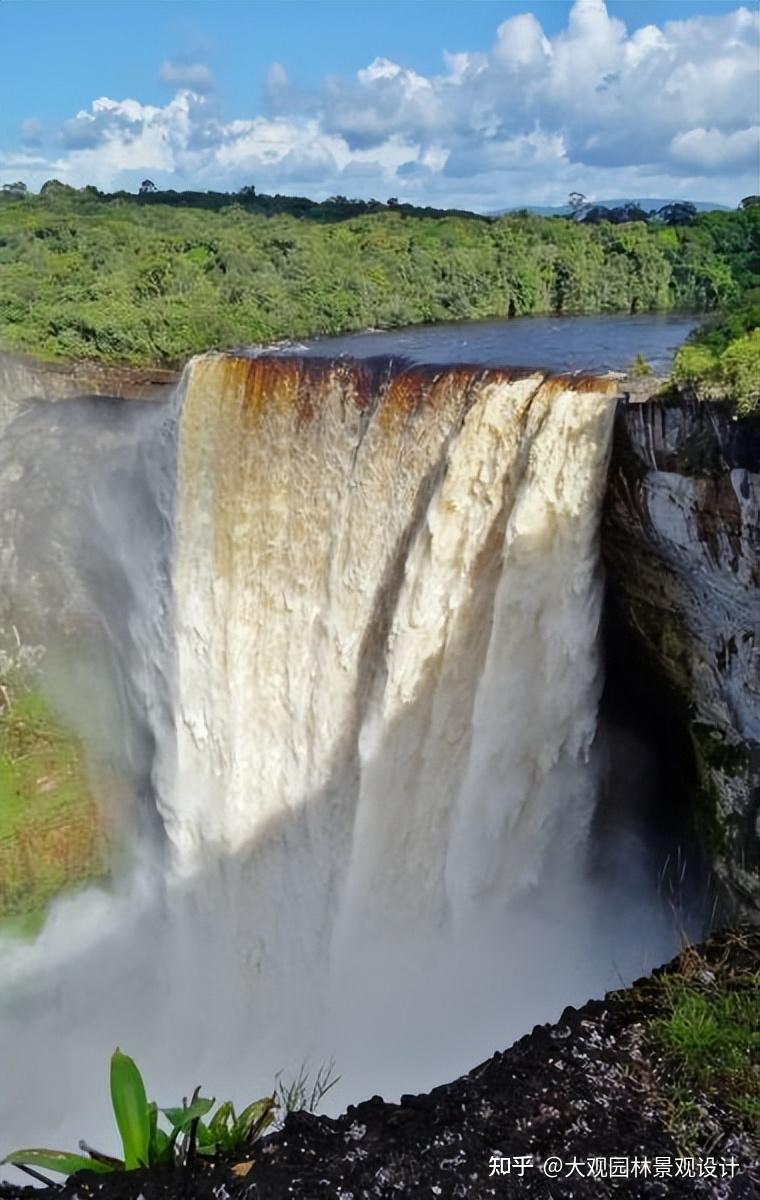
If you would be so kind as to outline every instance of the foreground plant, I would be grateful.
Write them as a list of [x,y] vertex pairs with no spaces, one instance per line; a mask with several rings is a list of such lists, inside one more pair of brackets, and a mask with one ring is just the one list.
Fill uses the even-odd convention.
[[284,1114],[304,1110],[314,1114],[320,1106],[326,1094],[340,1081],[341,1077],[336,1074],[334,1061],[330,1060],[319,1067],[313,1079],[306,1063],[302,1064],[297,1076],[288,1084],[283,1083],[278,1074],[276,1078],[276,1093],[278,1100],[278,1106]]
[[[170,1166],[191,1161],[196,1153],[211,1156],[221,1152],[236,1153],[250,1146],[274,1121],[278,1103],[274,1095],[252,1102],[238,1117],[231,1102],[223,1102],[206,1123],[203,1119],[213,1110],[215,1101],[200,1096],[197,1087],[189,1103],[183,1098],[182,1107],[159,1109],[155,1102],[148,1101],[142,1076],[134,1061],[117,1048],[111,1058],[110,1085],[113,1114],[121,1138],[123,1159],[105,1155],[80,1141],[81,1154],[45,1149],[22,1149],[9,1154],[2,1162],[19,1168],[42,1182],[49,1182],[37,1169],[52,1171],[68,1176],[84,1170],[102,1173],[133,1170],[143,1167]],[[171,1126],[168,1132],[159,1126],[159,1112]]]

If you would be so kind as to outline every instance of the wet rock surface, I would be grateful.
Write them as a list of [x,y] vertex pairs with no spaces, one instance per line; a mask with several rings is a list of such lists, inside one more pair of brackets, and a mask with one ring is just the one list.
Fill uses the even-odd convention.
[[[254,1146],[250,1155],[236,1161],[201,1162],[171,1172],[145,1171],[106,1176],[80,1175],[59,1188],[44,1190],[0,1186],[0,1200],[58,1197],[62,1200],[178,1200],[197,1196],[198,1200],[367,1200],[400,1196],[454,1198],[533,1197],[548,1200],[610,1196],[646,1200],[662,1197],[709,1197],[718,1200],[753,1200],[760,1195],[760,1145],[748,1127],[740,1128],[733,1117],[712,1107],[710,1145],[696,1151],[677,1144],[666,1117],[669,1068],[650,1037],[649,1022],[663,1010],[664,982],[670,972],[684,971],[685,955],[637,984],[577,1009],[567,1009],[555,1025],[542,1026],[454,1082],[391,1105],[376,1097],[350,1108],[336,1120],[302,1113],[289,1115],[283,1129]],[[717,936],[702,948],[700,963],[729,965],[733,975],[756,973],[760,967],[760,933],[747,931],[740,937]]]
[[0,353],[0,433],[18,415],[40,400],[53,401],[102,397],[110,400],[160,401],[167,400],[179,378],[179,373],[159,368],[150,369],[125,366],[114,366],[93,362],[63,363],[44,363],[25,356]]
[[727,404],[686,402],[675,405],[655,400],[619,406],[603,525],[603,549],[610,594],[610,611],[637,650],[626,657],[632,671],[639,652],[658,678],[661,692],[669,691],[673,701],[664,719],[687,734],[695,766],[694,813],[702,843],[733,905],[752,921],[760,921],[760,417],[735,420]]
[[47,363],[22,355],[0,354],[0,380],[16,393],[18,399],[35,398],[54,399],[75,396],[110,396],[115,398],[156,400],[164,398],[180,377],[178,372],[157,367],[149,368],[84,361]]

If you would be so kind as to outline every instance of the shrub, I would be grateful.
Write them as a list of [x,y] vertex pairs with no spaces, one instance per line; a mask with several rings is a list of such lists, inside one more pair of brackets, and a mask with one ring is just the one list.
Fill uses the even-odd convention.
[[686,344],[677,351],[673,362],[672,375],[677,384],[698,392],[719,381],[720,374],[717,360],[714,355],[707,347],[695,344]]
[[651,365],[645,357],[639,352],[632,361],[628,368],[628,374],[633,377],[638,378],[648,377],[653,373]]
[[757,411],[760,406],[760,329],[755,329],[748,334],[733,341],[721,354],[719,362],[721,377],[735,403],[738,415],[748,415]]

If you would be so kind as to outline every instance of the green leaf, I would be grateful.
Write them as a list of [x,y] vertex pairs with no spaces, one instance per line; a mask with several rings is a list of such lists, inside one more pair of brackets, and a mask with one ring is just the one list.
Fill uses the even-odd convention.
[[176,1130],[171,1139],[158,1125],[158,1109],[155,1102],[151,1102],[149,1106],[150,1135],[149,1158],[149,1165],[167,1165],[173,1162],[173,1149],[176,1138]]
[[1,1162],[11,1165],[21,1165],[45,1169],[66,1175],[71,1175],[80,1171],[87,1170],[99,1173],[112,1173],[116,1168],[91,1158],[76,1154],[47,1149],[24,1149],[12,1153],[5,1157]]
[[235,1124],[235,1115],[234,1106],[230,1100],[221,1104],[212,1118],[209,1124],[209,1128],[212,1135],[219,1141],[223,1141],[231,1126]]
[[216,1144],[216,1139],[212,1134],[208,1125],[199,1119],[196,1129],[196,1145],[198,1148],[203,1147],[214,1147]]
[[214,1105],[214,1099],[199,1098],[186,1107],[163,1109],[161,1110],[174,1128],[180,1132],[184,1132],[189,1128],[193,1121],[206,1115]]
[[259,1133],[271,1125],[274,1119],[275,1102],[273,1097],[269,1096],[252,1103],[244,1109],[236,1121],[232,1131],[233,1146],[238,1146],[246,1141],[254,1130]]
[[134,1061],[117,1048],[112,1056],[110,1080],[112,1105],[117,1126],[121,1137],[126,1170],[132,1170],[150,1163],[151,1124],[150,1111],[142,1077]]
[[169,1165],[173,1163],[174,1159],[174,1145],[176,1138],[176,1132],[171,1137],[162,1130],[157,1129],[155,1138],[151,1148],[151,1166],[156,1165]]
[[205,1145],[198,1145],[196,1148],[197,1154],[209,1157],[213,1157],[217,1155],[220,1147],[220,1141],[217,1139]]

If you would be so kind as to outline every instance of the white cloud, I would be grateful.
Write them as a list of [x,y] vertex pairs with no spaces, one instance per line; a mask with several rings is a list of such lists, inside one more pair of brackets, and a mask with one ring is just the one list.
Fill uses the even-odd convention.
[[545,67],[546,59],[552,56],[552,47],[537,19],[530,13],[517,15],[503,22],[497,30],[497,39],[493,51],[493,61],[503,63],[507,68],[526,67],[533,69]]
[[251,182],[261,190],[282,188],[322,196],[350,189],[363,196],[395,194],[415,201],[491,208],[516,203],[557,203],[573,188],[593,195],[684,195],[732,202],[757,187],[758,57],[760,15],[745,8],[628,31],[622,21],[610,16],[603,0],[575,0],[564,29],[549,39],[533,13],[516,14],[499,24],[488,52],[457,49],[444,53],[441,74],[428,76],[380,56],[348,78],[327,77],[318,88],[301,89],[278,62],[271,65],[265,85],[266,112],[227,121],[210,92],[212,77],[204,65],[163,63],[160,77],[181,90],[163,107],[103,97],[65,123],[61,132],[64,153],[54,162],[30,165],[29,182],[36,185],[52,174],[78,185],[91,182],[103,187],[130,186],[147,172],[161,185],[233,188]]
[[133,100],[115,101],[105,97],[94,101],[89,112],[83,111],[64,125],[63,140],[68,153],[57,165],[59,178],[64,182],[78,184],[89,182],[103,188],[110,187],[128,172],[149,172],[171,174],[193,166],[192,138],[207,101],[183,90],[164,107],[145,105]]
[[159,75],[161,81],[172,86],[192,89],[199,94],[210,91],[214,85],[214,80],[211,72],[208,67],[200,63],[188,64],[177,64],[167,60],[160,66]]
[[760,179],[760,125],[726,134],[717,129],[694,128],[675,137],[671,145],[672,156],[675,160],[695,169],[707,172],[755,168]]

